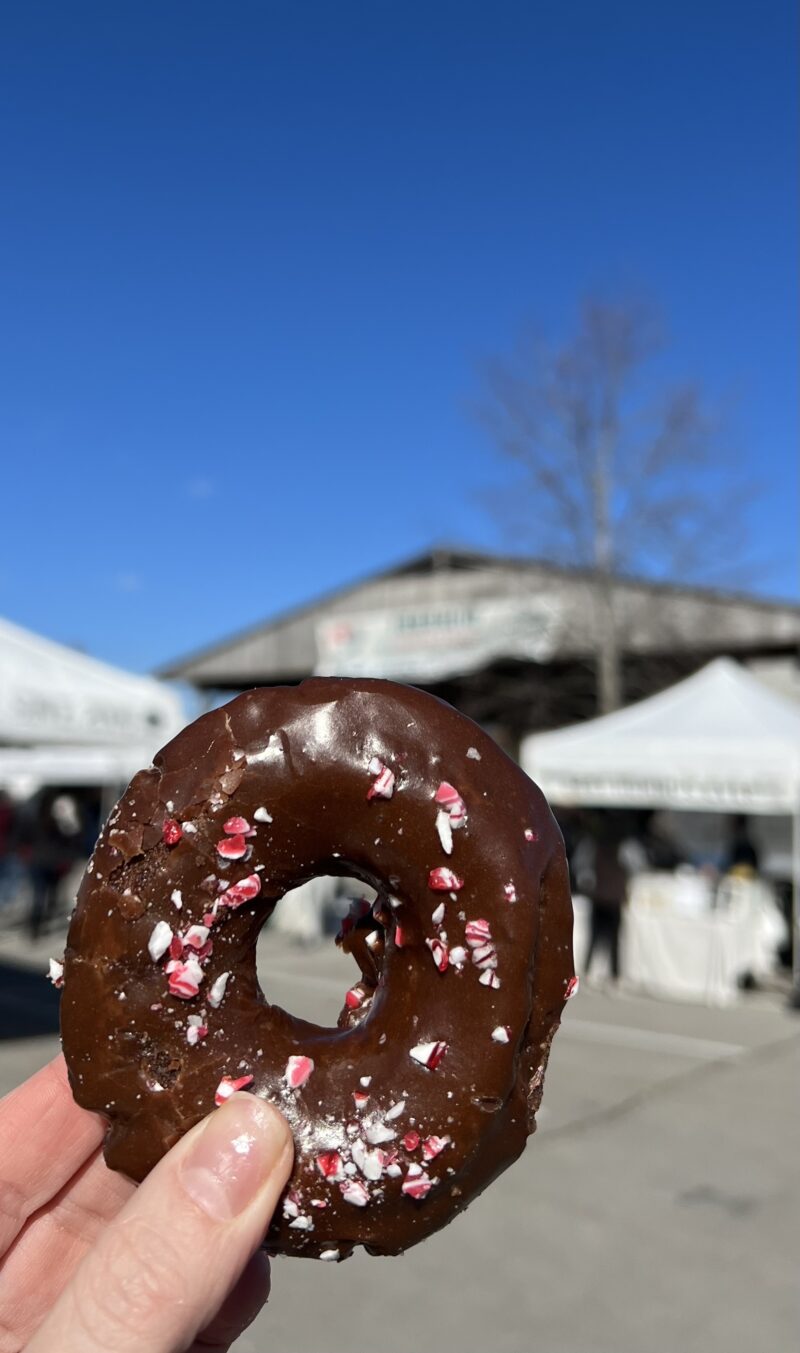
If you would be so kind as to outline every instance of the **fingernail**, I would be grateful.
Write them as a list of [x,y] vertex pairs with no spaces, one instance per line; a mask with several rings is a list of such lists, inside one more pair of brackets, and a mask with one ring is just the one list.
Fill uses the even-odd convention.
[[180,1177],[183,1188],[198,1206],[216,1221],[229,1221],[240,1214],[255,1197],[280,1157],[286,1140],[280,1121],[268,1106],[251,1094],[239,1093],[233,1096],[204,1123],[181,1166]]

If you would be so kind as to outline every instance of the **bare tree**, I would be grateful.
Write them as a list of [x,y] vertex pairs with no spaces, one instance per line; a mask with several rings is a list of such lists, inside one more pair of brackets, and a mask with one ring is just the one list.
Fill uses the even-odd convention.
[[667,387],[659,362],[662,345],[660,320],[651,308],[634,302],[612,303],[591,297],[584,301],[575,334],[559,346],[527,334],[509,358],[489,360],[485,369],[485,397],[476,412],[496,446],[519,470],[512,483],[487,495],[488,506],[519,543],[541,556],[593,570],[599,705],[605,713],[620,705],[620,634],[613,604],[615,576],[635,573],[684,581],[718,581],[721,561],[730,580],[729,563],[741,556],[743,496],[731,490],[732,472],[721,449],[720,432],[695,383]]

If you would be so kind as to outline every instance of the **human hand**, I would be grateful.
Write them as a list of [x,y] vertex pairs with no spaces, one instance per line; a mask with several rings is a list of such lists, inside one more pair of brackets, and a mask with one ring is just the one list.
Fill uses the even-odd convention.
[[105,1126],[100,1118],[77,1107],[72,1098],[62,1057],[57,1058],[0,1103],[0,1353],[133,1353],[223,1353],[256,1316],[269,1291],[269,1263],[258,1248],[291,1169],[293,1153],[289,1128],[279,1111],[252,1095],[239,1092],[192,1130],[170,1151],[139,1187],[107,1168],[100,1152]]

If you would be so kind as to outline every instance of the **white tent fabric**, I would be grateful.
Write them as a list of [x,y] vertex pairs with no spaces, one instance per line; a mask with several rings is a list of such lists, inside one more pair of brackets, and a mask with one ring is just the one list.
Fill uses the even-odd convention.
[[730,659],[718,658],[690,678],[653,697],[608,716],[551,733],[530,735],[522,744],[521,765],[554,803],[562,805],[668,808],[761,814],[796,814],[800,808],[800,705],[774,692]]
[[185,721],[180,697],[165,685],[151,678],[132,675],[0,619],[0,785],[22,792],[43,783],[98,784],[123,782],[149,761],[156,750],[178,732]]

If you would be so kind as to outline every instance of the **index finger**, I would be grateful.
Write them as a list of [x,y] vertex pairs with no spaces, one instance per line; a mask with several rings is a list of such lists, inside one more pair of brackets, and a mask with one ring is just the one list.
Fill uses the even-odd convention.
[[99,1117],[78,1107],[72,1098],[63,1057],[59,1055],[21,1086],[9,1093],[0,1103],[0,1259],[4,1255],[30,1216],[58,1193],[101,1143],[105,1133],[105,1125]]

